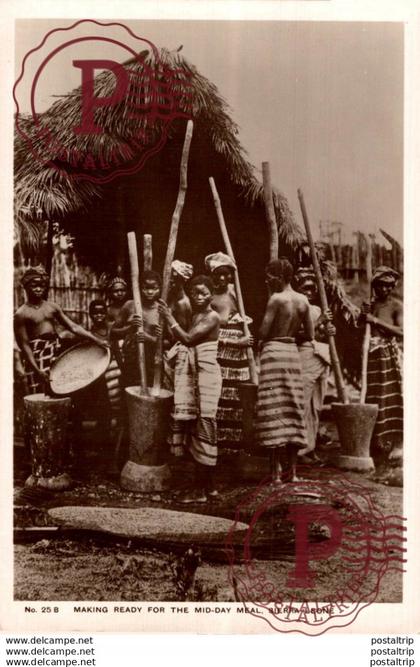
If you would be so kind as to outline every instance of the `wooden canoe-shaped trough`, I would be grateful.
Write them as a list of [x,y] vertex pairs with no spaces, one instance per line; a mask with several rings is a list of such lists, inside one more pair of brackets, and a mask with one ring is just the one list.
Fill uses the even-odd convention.
[[[51,508],[48,513],[56,523],[65,527],[104,532],[109,534],[131,538],[153,540],[157,543],[174,542],[197,543],[214,541],[223,543],[232,527],[232,520],[220,517],[151,507],[136,508],[73,506]],[[235,522],[235,532],[240,533],[248,529],[248,524]]]

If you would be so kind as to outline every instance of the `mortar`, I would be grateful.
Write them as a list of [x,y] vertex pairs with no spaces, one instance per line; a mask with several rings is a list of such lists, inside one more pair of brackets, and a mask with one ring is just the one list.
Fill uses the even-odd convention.
[[139,386],[125,388],[125,393],[127,405],[129,429],[129,459],[122,470],[120,482],[124,489],[140,492],[151,492],[163,490],[167,486],[170,476],[169,466],[164,462],[164,454],[167,448],[167,438],[173,401],[173,393],[161,388],[159,396],[145,395]]
[[68,432],[68,423],[71,405],[71,399],[67,397],[61,398],[53,398],[41,393],[24,396],[25,416],[25,432],[31,453],[32,473],[25,483],[26,486],[37,486],[55,491],[67,490],[72,484],[71,478],[65,470],[66,459],[68,452],[67,442]]
[[336,462],[339,467],[347,470],[364,471],[374,470],[374,462],[370,455],[370,444],[378,413],[378,405],[374,404],[366,404],[352,403],[346,404],[336,403],[332,403],[332,409],[339,435],[341,446],[341,451]]

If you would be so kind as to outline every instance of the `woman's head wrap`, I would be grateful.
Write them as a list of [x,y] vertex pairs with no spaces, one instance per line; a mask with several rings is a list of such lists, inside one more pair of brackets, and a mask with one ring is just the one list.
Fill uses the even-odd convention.
[[127,290],[127,284],[125,280],[121,277],[117,276],[112,279],[109,282],[107,286],[108,291],[109,290],[116,284],[122,284]]
[[309,281],[316,284],[316,279],[315,274],[311,267],[301,267],[294,273],[294,279],[297,286],[301,286],[305,283]]
[[43,266],[40,265],[36,267],[31,267],[26,270],[23,275],[21,279],[21,283],[25,288],[34,278],[39,278],[43,279],[46,284],[49,280],[49,277]]
[[171,265],[172,274],[173,273],[181,277],[184,281],[188,281],[192,277],[193,273],[193,265],[178,260],[174,260]]
[[372,279],[372,285],[379,282],[396,283],[400,277],[399,273],[390,267],[386,266],[380,266],[375,269]]
[[226,267],[232,269],[236,271],[237,269],[235,262],[230,256],[226,254],[221,252],[217,252],[206,256],[205,261],[205,265],[208,271],[212,273],[217,269],[221,267]]

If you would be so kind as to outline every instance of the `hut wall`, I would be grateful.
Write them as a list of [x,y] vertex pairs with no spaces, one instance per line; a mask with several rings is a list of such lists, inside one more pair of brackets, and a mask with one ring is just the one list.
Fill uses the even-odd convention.
[[[207,254],[224,249],[208,180],[210,176],[214,177],[220,196],[227,226],[238,265],[247,312],[258,322],[261,318],[266,299],[264,268],[268,260],[268,237],[263,203],[257,202],[253,205],[246,202],[240,187],[232,183],[231,174],[227,172],[224,159],[209,148],[210,140],[195,127],[188,168],[188,187],[178,235],[176,258],[193,263],[195,274],[205,272],[204,259]],[[122,178],[104,187],[103,196],[89,211],[67,219],[65,224],[74,234],[79,261],[89,264],[99,273],[113,273],[121,261],[121,248],[124,244],[126,231],[134,230],[137,234],[140,264],[142,266],[142,238],[145,233],[152,235],[153,249],[153,269],[162,272],[168,240],[171,220],[178,192],[179,178],[179,163],[182,147],[183,134],[169,142],[163,151],[148,160],[144,168],[131,176]],[[122,274],[129,278],[128,260],[125,252],[125,264],[122,268]]]

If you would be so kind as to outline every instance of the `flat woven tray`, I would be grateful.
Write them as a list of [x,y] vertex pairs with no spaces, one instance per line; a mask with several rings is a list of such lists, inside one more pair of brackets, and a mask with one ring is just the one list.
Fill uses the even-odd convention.
[[88,386],[102,376],[108,367],[110,360],[110,350],[94,343],[87,342],[77,345],[65,351],[56,359],[51,368],[50,373],[50,383],[53,393],[57,395],[67,395],[75,392]]

